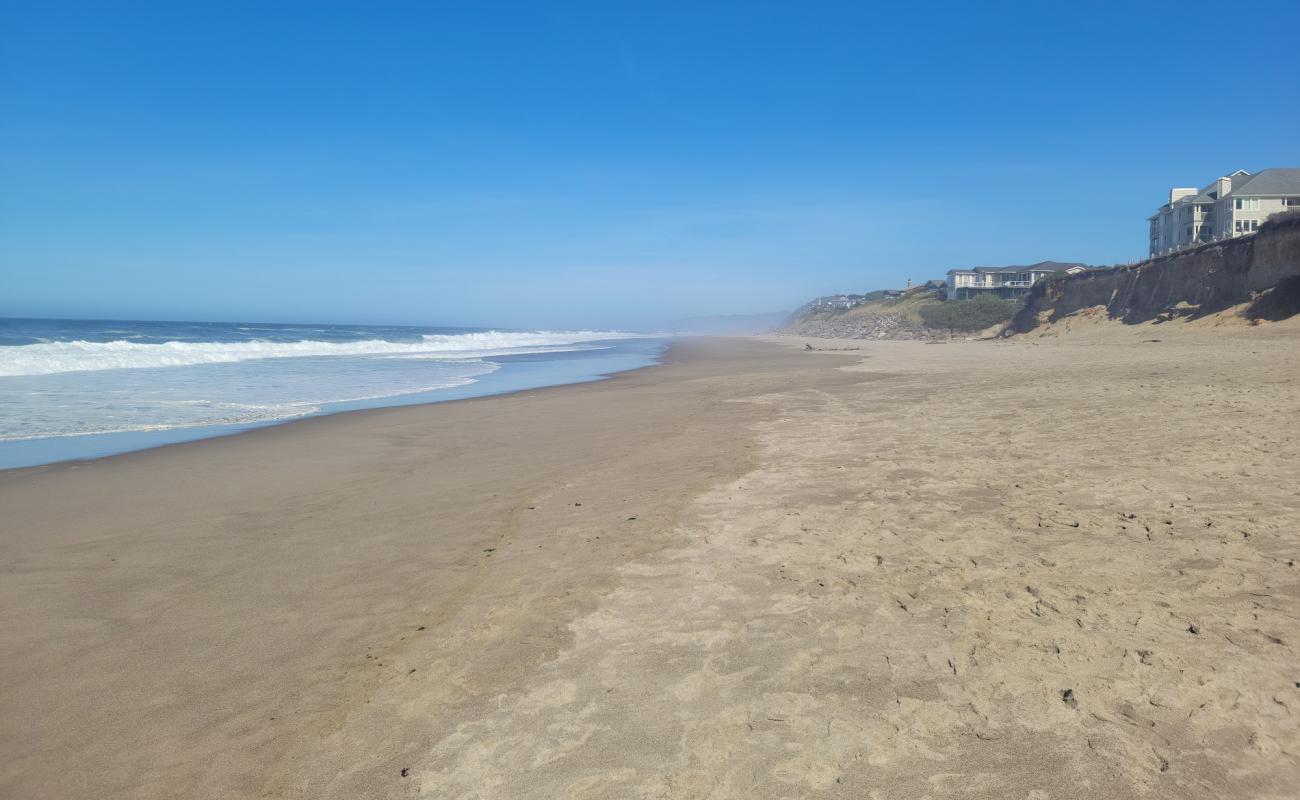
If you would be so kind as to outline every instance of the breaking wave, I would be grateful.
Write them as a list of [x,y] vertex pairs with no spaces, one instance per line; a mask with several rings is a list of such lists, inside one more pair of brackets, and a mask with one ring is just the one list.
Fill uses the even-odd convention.
[[611,331],[547,331],[515,332],[490,330],[463,334],[424,335],[421,341],[402,342],[377,339],[338,342],[309,340],[290,342],[254,341],[232,342],[181,342],[143,343],[120,340],[107,342],[77,341],[51,341],[0,348],[0,376],[7,377],[124,369],[144,369],[227,363],[274,358],[360,357],[373,356],[453,359],[586,349],[586,343],[602,340],[633,338],[636,334]]

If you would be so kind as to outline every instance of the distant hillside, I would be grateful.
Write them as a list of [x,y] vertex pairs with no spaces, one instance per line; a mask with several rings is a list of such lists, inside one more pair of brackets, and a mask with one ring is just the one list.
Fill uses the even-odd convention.
[[840,294],[815,298],[792,312],[782,322],[786,325],[813,319],[823,319],[833,317],[866,303],[884,300],[890,297],[891,291],[880,290],[863,294]]
[[[964,305],[972,300],[947,301],[943,281],[932,281],[924,285],[901,290],[881,290],[858,294],[840,294],[816,298],[792,312],[780,328],[781,333],[831,338],[884,339],[943,339],[956,332],[984,329],[990,313],[994,319],[1006,319],[1014,312],[1014,302],[1006,301],[1006,308],[978,308]],[[1057,270],[1088,266],[1078,262],[1043,261],[1033,265],[975,269],[1000,271]],[[993,299],[983,297],[980,302]]]
[[708,335],[713,334],[744,334],[769,332],[781,326],[790,315],[786,312],[769,312],[755,314],[699,316],[678,320],[668,324],[668,330],[678,333]]
[[940,338],[945,334],[926,328],[921,317],[921,308],[945,302],[942,290],[916,287],[902,292],[884,290],[855,295],[834,295],[815,299],[793,312],[781,327],[782,333],[833,338],[921,339]]

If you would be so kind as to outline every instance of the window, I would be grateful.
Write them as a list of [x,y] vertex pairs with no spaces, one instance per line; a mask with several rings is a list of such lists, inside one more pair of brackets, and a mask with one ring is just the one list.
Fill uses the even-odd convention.
[[1283,198],[1283,203],[1284,207],[1300,207],[1300,197],[1290,197],[1286,198]]
[[1259,207],[1259,198],[1249,197],[1251,198],[1236,198],[1235,203],[1235,208],[1239,210],[1257,210]]

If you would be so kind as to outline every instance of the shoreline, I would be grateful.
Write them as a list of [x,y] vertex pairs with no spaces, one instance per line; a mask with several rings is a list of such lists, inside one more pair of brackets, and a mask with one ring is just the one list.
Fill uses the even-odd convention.
[[1300,733],[1293,721],[1296,644],[1288,633],[1299,613],[1300,442],[1286,432],[1300,389],[1291,361],[1297,329],[1121,328],[1080,322],[1069,336],[983,342],[818,342],[860,349],[804,351],[801,338],[685,340],[659,365],[594,382],[451,402],[347,413],[91,462],[0,473],[0,708],[0,796],[125,798],[654,797],[1080,797],[1285,798],[1300,777]]
[[[62,457],[36,463],[0,466],[0,480],[7,472],[66,464],[82,464],[109,458],[212,439],[225,438],[309,420],[359,412],[432,405],[508,395],[550,388],[605,381],[620,374],[658,366],[672,347],[672,339],[664,339],[662,350],[647,363],[627,369],[616,369],[573,375],[569,379],[558,382],[525,383],[516,387],[476,395],[470,387],[507,376],[490,373],[464,386],[377,398],[366,401],[345,401],[322,403],[320,410],[299,416],[256,422],[215,425],[182,426],[148,431],[117,431],[79,435],[44,437],[22,440],[0,441],[0,453],[7,446],[40,448],[87,439],[111,439],[122,444],[109,444],[101,448],[104,452],[95,455]],[[127,443],[133,440],[140,441],[139,446]],[[158,443],[143,443],[156,438]]]

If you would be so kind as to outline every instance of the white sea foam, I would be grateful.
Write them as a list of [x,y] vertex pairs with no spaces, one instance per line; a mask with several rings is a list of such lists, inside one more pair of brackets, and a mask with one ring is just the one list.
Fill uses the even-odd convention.
[[361,358],[340,369],[332,362],[301,360],[294,365],[257,362],[228,366],[232,374],[216,373],[205,365],[194,365],[188,370],[165,370],[150,374],[135,370],[33,377],[14,387],[0,380],[0,442],[60,437],[269,422],[316,414],[326,406],[361,404],[465,386],[500,368],[499,364],[477,359],[445,359],[426,366],[397,367],[381,365],[384,359]]
[[[453,388],[475,383],[476,377],[464,376],[434,384],[394,389],[388,392],[308,401],[300,401],[275,404],[259,404],[197,400],[157,400],[132,405],[132,413],[124,414],[118,409],[107,415],[101,407],[78,408],[74,414],[65,413],[53,419],[41,419],[30,413],[20,424],[10,422],[0,415],[0,442],[75,436],[157,431],[185,428],[251,424],[282,421],[317,414],[323,406],[387,399]],[[496,365],[484,365],[474,376],[494,371]]]
[[308,340],[293,342],[248,341],[244,342],[171,342],[147,344],[122,340],[107,342],[67,341],[0,347],[0,377],[40,375],[87,371],[158,368],[227,363],[262,359],[353,356],[385,356],[453,359],[535,352],[558,352],[586,342],[634,337],[634,334],[609,331],[548,331],[514,332],[494,330],[452,335],[425,335],[422,342],[393,342],[379,339],[342,342]]

